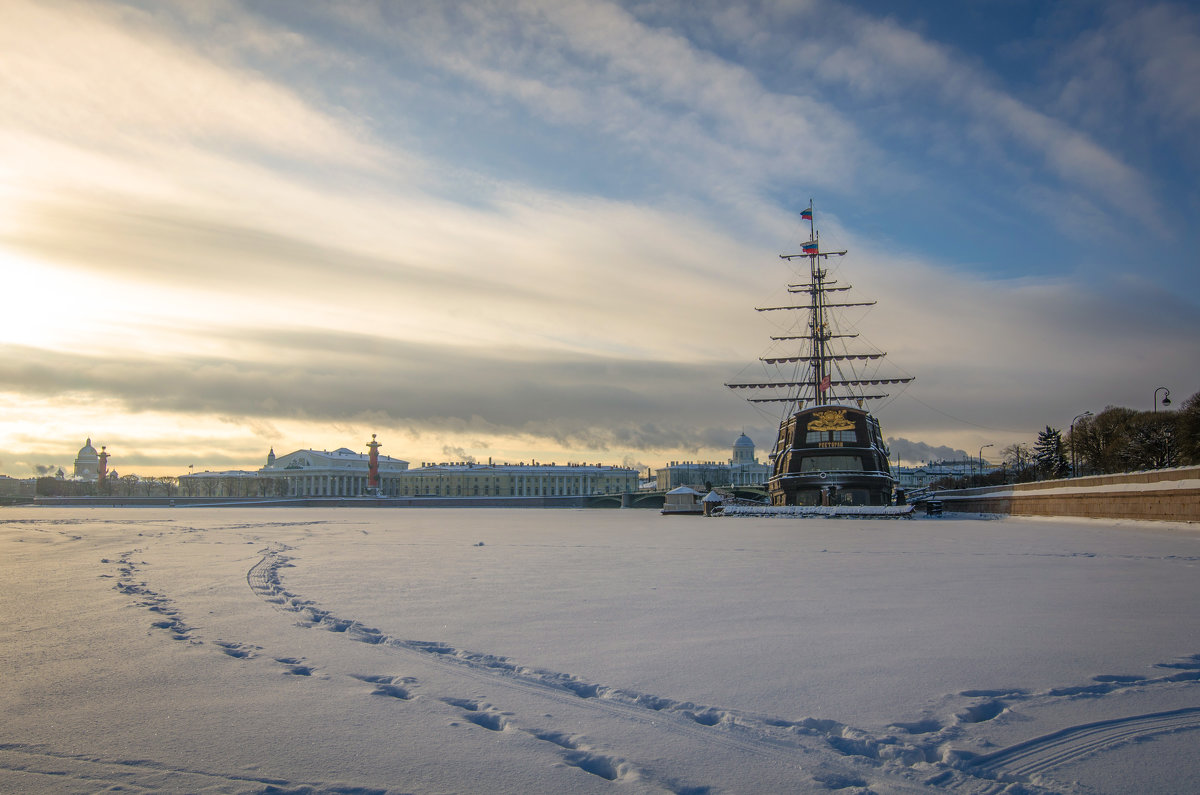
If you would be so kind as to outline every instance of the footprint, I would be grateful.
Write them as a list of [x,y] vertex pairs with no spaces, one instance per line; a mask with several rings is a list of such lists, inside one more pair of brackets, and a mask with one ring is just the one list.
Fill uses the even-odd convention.
[[488,704],[468,699],[448,698],[440,699],[445,703],[465,711],[464,718],[471,723],[492,731],[504,731],[508,725],[507,713],[502,713]]
[[683,714],[700,724],[706,726],[715,726],[728,716],[726,712],[709,708],[698,712],[686,711]]
[[992,720],[1006,709],[1006,704],[999,700],[989,700],[979,704],[970,706],[956,714],[960,722],[974,724]]
[[570,736],[564,733],[539,730],[531,730],[529,733],[536,738],[551,743],[568,750],[577,750],[579,746],[576,740]]
[[478,711],[480,708],[479,702],[473,700],[453,698],[446,697],[441,699],[444,703],[469,711]]
[[502,731],[507,727],[508,722],[502,714],[489,708],[485,711],[467,713],[464,717],[472,723],[492,731]]
[[[606,780],[613,781],[630,777],[633,773],[633,767],[625,761],[598,752],[581,743],[578,738],[562,732],[535,729],[526,731],[535,738],[552,744],[564,750],[562,757],[565,763]],[[671,787],[672,792],[706,793],[709,789],[705,788],[680,787]]]
[[384,696],[404,700],[410,700],[416,697],[411,687],[417,680],[413,677],[407,677],[383,675],[353,675],[353,678],[375,685],[372,695]]
[[314,670],[311,666],[303,664],[305,658],[277,657],[274,661],[286,667],[284,675],[307,676],[311,676]]
[[566,763],[598,777],[611,781],[616,781],[625,777],[631,772],[628,764],[616,758],[590,751],[578,750],[563,755]]
[[239,659],[250,659],[257,656],[257,651],[261,651],[261,647],[245,645],[240,643],[223,641],[217,641],[216,644],[226,655]]

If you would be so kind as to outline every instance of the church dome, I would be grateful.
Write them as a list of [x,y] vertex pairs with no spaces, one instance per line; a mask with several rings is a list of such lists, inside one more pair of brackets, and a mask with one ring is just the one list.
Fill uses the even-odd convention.
[[732,455],[731,464],[738,465],[745,465],[755,463],[755,446],[752,440],[743,432],[734,443],[732,449]]
[[89,437],[84,446],[79,451],[73,465],[73,474],[76,479],[91,481],[97,480],[100,465],[100,458]]

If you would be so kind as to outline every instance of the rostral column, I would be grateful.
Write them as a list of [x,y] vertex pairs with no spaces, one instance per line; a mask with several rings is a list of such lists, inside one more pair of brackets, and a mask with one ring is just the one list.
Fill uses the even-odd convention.
[[107,474],[107,460],[109,456],[106,451],[106,447],[103,445],[99,456],[98,481],[101,486],[105,485]]
[[372,441],[367,445],[370,451],[369,458],[368,488],[373,489],[378,489],[379,485],[378,468],[378,450],[381,444],[376,441],[376,434],[372,434]]

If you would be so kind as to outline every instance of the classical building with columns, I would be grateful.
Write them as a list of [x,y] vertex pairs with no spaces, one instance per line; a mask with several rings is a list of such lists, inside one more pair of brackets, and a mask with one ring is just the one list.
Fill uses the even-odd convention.
[[760,486],[765,484],[770,474],[770,465],[757,462],[754,442],[743,433],[733,444],[731,460],[724,462],[672,462],[666,467],[655,470],[657,488],[666,492],[681,486],[687,486],[699,489],[720,486]]
[[[272,449],[267,458],[267,463],[257,474],[279,484],[274,492],[282,496],[361,496],[368,493],[369,457],[367,453],[356,453],[346,447],[331,451],[301,450],[277,457]],[[409,469],[409,462],[379,454],[380,493],[387,495],[398,493],[397,478]]]
[[[638,489],[638,473],[636,469],[595,464],[527,464],[429,463],[410,470],[408,461],[378,455],[379,496],[419,497],[569,496],[633,492]],[[277,457],[272,448],[264,467],[256,471],[200,472],[181,476],[180,483],[185,493],[198,496],[325,497],[369,496],[369,455],[341,448],[333,451],[300,450]]]
[[634,492],[639,488],[639,472],[635,469],[597,464],[511,464],[443,463],[430,464],[408,471],[396,481],[401,490],[394,496],[537,496],[572,496]]
[[[185,493],[196,496],[259,496],[263,497],[358,496],[368,495],[369,455],[344,448],[331,451],[306,449],[276,457],[273,447],[267,455],[265,466],[255,472],[242,470],[192,473],[180,477],[180,484]],[[399,494],[395,479],[398,474],[408,470],[409,462],[380,454],[378,458],[381,494]]]

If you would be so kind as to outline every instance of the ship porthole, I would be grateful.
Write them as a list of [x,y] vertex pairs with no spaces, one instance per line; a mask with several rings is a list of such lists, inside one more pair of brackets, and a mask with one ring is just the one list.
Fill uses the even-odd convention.
[[820,472],[819,475],[820,478],[823,479],[827,478],[827,473],[825,472]]

